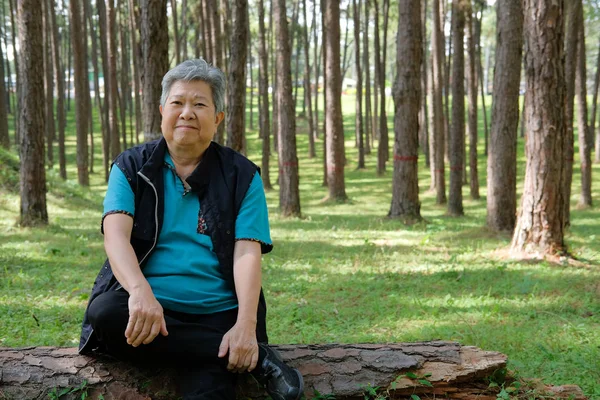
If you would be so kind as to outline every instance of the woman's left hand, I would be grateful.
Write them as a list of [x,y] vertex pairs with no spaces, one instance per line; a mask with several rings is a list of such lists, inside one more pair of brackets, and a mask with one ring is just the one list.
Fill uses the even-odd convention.
[[250,372],[256,367],[259,356],[258,345],[256,337],[256,322],[248,320],[238,321],[223,337],[219,349],[218,357],[225,357],[229,352],[228,364],[227,369],[232,372],[242,373],[247,371]]

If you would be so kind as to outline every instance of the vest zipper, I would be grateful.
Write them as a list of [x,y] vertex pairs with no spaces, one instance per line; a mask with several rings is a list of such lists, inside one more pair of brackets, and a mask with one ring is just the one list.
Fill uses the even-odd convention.
[[153,250],[156,246],[158,235],[158,193],[156,188],[152,182],[144,175],[139,171],[136,173],[141,177],[153,188],[155,195],[156,200],[155,203],[155,229],[154,242],[152,246],[149,250],[139,262],[140,267],[143,262]]

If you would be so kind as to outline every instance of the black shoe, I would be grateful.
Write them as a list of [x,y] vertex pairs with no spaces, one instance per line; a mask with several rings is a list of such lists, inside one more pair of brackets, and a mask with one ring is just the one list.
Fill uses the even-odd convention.
[[265,385],[267,392],[273,400],[299,400],[303,393],[304,382],[302,376],[298,370],[287,365],[283,361],[279,353],[275,350],[264,344],[259,343],[259,347],[265,351],[266,355],[260,366],[259,372],[260,376],[259,380]]

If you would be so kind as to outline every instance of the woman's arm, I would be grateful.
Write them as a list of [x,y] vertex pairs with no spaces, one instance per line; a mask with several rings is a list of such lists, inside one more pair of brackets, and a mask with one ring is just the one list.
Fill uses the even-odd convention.
[[128,343],[135,347],[141,344],[150,344],[160,332],[164,336],[168,335],[162,307],[155,297],[139,266],[135,253],[130,243],[130,239],[133,226],[133,219],[127,214],[110,214],[105,217],[103,222],[104,228],[104,246],[110,262],[112,270],[117,280],[130,295],[128,304],[129,308],[129,319],[125,334]]
[[236,324],[224,335],[219,351],[219,357],[224,357],[229,350],[229,359],[228,369],[234,372],[241,372],[252,371],[256,366],[258,359],[258,346],[256,336],[257,312],[261,286],[261,250],[259,242],[240,240],[235,243],[234,254],[234,279],[239,307]]

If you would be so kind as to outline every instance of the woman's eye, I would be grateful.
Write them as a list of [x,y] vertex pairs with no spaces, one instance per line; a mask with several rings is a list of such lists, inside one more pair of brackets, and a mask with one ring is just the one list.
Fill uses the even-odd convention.
[[171,104],[178,105],[182,104],[181,103],[180,101],[172,101]]
[[196,106],[202,107],[206,105],[203,103],[198,103],[197,102]]

